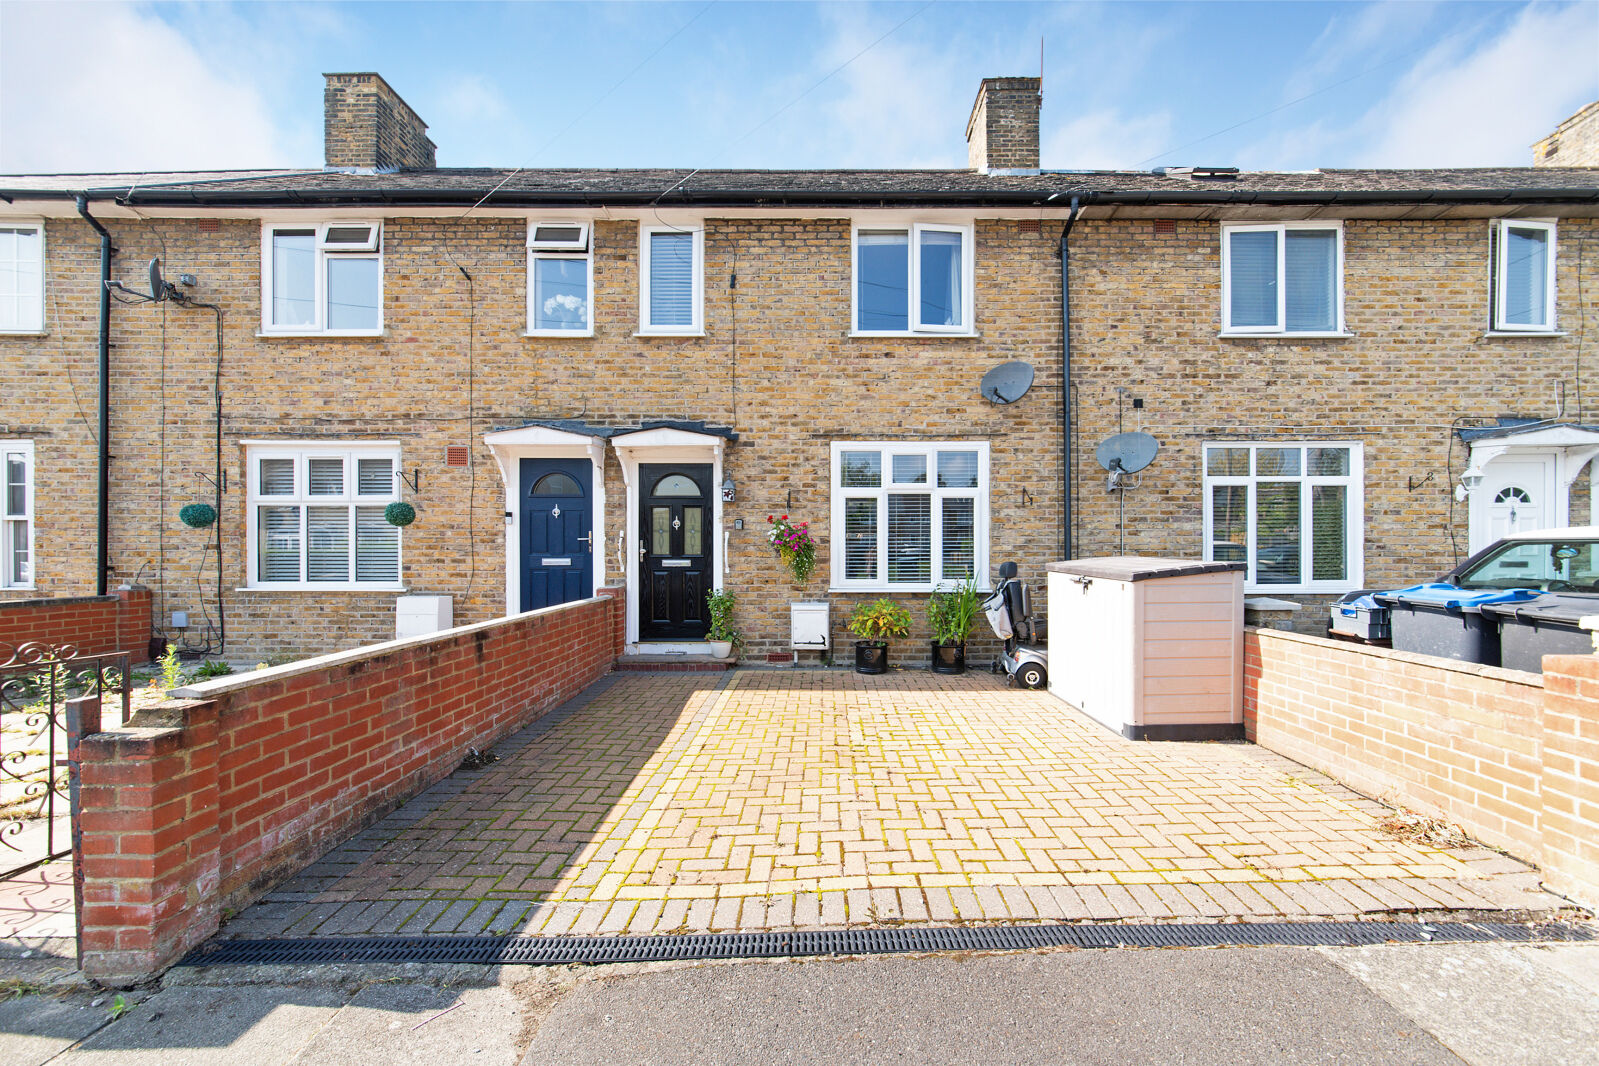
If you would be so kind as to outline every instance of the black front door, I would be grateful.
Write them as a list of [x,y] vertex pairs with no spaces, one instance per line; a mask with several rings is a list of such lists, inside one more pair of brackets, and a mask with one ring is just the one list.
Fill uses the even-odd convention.
[[640,464],[641,515],[641,553],[640,639],[645,641],[682,640],[704,640],[709,621],[705,597],[710,588],[713,563],[711,497],[712,467],[707,464]]
[[521,527],[521,610],[526,611],[585,598],[593,594],[592,497],[592,465],[589,459],[526,459],[520,459]]

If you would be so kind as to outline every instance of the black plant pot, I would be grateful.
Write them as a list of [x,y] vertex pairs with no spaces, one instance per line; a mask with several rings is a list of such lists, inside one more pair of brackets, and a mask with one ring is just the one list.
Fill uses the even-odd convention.
[[934,672],[945,674],[963,674],[966,669],[964,641],[948,643],[932,641],[931,665]]
[[888,646],[887,641],[856,641],[855,646],[855,671],[864,674],[882,674],[887,672],[888,666],[887,654]]

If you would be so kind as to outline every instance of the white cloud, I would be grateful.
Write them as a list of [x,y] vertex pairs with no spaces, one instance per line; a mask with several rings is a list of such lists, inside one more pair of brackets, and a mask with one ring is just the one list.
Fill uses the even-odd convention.
[[11,172],[127,171],[316,165],[320,157],[315,145],[280,128],[260,90],[245,81],[234,65],[195,44],[151,11],[123,3],[74,4],[6,2],[0,5],[0,99],[5,100],[0,138],[0,170]]
[[1397,84],[1391,93],[1356,125],[1366,133],[1353,152],[1353,165],[1382,167],[1526,165],[1531,162],[1530,145],[1581,106],[1599,96],[1599,8],[1589,3],[1560,8],[1529,7],[1501,32],[1479,45],[1443,44],[1426,54]]
[[1144,161],[1169,147],[1173,138],[1171,116],[1165,112],[1129,117],[1116,108],[1106,108],[1079,115],[1047,132],[1041,146],[1041,162],[1045,168],[1066,169],[1138,169]]

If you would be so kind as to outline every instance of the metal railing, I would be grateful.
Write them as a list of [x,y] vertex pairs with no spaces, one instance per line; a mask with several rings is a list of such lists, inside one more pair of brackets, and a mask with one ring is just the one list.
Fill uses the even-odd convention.
[[[0,880],[71,853],[76,809],[69,754],[77,739],[69,737],[66,702],[79,697],[99,698],[105,723],[126,723],[131,712],[130,654],[125,652],[83,656],[73,646],[30,643],[13,646],[0,644]],[[120,716],[113,715],[113,705],[120,702]]]

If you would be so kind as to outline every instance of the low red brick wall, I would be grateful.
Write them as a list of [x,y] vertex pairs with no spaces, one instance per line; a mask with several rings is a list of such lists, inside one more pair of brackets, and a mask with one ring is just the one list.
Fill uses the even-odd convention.
[[135,663],[148,662],[148,647],[152,632],[151,593],[146,587],[117,589],[113,595],[0,601],[0,662],[9,657],[12,650],[28,642],[59,647],[70,644],[81,655],[95,655],[124,651],[131,652]]
[[137,715],[131,728],[85,736],[80,743],[83,900],[82,947],[85,972],[107,983],[128,983],[157,972],[218,930],[221,910],[243,906],[373,819],[452,772],[469,746],[485,748],[566,700],[610,670],[621,650],[617,637],[622,600],[604,596],[509,618],[364,648],[178,690],[186,699]]
[[1455,822],[1476,838],[1540,865],[1549,886],[1590,906],[1599,905],[1599,657],[1549,656],[1542,676],[1273,630],[1247,629],[1245,643],[1245,734],[1260,745],[1326,772],[1361,791]]

